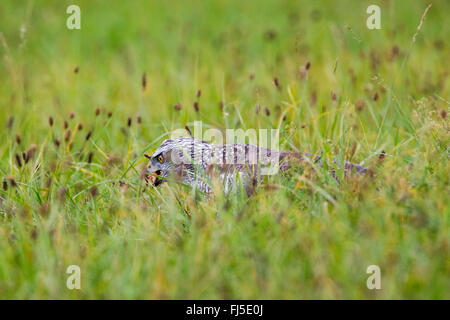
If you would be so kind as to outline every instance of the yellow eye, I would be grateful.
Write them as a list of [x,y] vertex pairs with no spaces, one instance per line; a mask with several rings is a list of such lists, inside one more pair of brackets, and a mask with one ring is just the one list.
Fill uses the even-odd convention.
[[164,156],[160,155],[157,157],[157,160],[161,163],[163,163],[164,158],[162,157]]

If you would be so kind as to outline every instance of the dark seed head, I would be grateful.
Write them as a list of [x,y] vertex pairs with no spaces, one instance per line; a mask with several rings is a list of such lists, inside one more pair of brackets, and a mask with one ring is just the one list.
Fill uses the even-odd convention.
[[181,103],[178,102],[178,103],[174,105],[174,109],[178,111],[182,109],[182,107]]
[[315,91],[314,90],[311,94],[310,98],[311,104],[311,105],[315,105],[317,101],[317,92]]
[[376,101],[377,101],[379,96],[378,93],[379,92],[375,92],[373,95],[373,100]]
[[101,109],[97,108],[95,110],[95,114],[97,117],[100,113],[100,110]]
[[109,119],[112,115],[112,113],[110,110],[107,114],[107,115]]
[[305,66],[305,69],[308,70],[310,69],[311,63],[312,62],[308,61],[307,62]]
[[137,123],[140,124],[141,124],[142,120],[141,116],[137,116]]
[[74,69],[74,73],[77,74],[79,71],[79,66],[76,66]]
[[14,121],[14,117],[12,116],[11,115],[8,119],[7,124],[7,128],[10,129],[12,128]]
[[221,101],[220,100],[219,105],[220,110],[222,110],[223,112],[224,107],[224,103],[225,102]]
[[127,126],[130,127],[131,127],[132,123],[132,119],[130,116],[127,121]]
[[59,147],[60,145],[60,139],[56,139],[54,142],[56,147]]
[[337,97],[336,93],[332,92],[331,93],[331,97],[333,101],[336,101]]
[[395,56],[399,54],[399,47],[395,45],[395,46],[392,47],[392,55]]
[[379,157],[379,161],[383,161],[383,160],[385,157],[385,151],[383,150],[382,149],[381,154],[380,152],[378,159]]
[[64,139],[67,143],[68,142],[71,136],[71,130],[67,130],[65,133]]
[[194,105],[195,112],[197,112],[198,114],[199,110],[199,103],[196,101],[195,100],[193,107]]
[[16,162],[19,168],[23,167],[22,166],[21,157],[20,158],[19,154],[16,153],[15,156]]
[[85,139],[86,141],[89,140],[92,134],[92,131],[89,131],[86,136]]
[[64,126],[63,124],[64,129],[67,129],[68,127],[68,122],[66,121],[64,121]]
[[16,135],[15,139],[16,143],[20,145],[21,141],[21,137],[18,135]]
[[280,85],[279,81],[277,77],[275,77],[273,81],[274,81],[275,86],[279,89],[280,89]]
[[197,98],[200,98],[201,94],[201,90],[199,89],[197,92]]
[[270,111],[266,106],[264,110],[266,115],[266,116],[270,116],[271,112]]
[[69,117],[71,119],[73,119],[75,115],[74,112],[70,112]]
[[7,181],[4,179],[3,181],[3,185],[2,186],[4,191],[7,191],[8,187]]
[[93,152],[89,152],[88,157],[88,163],[92,163],[93,157]]
[[33,158],[37,148],[35,144],[32,144],[27,151],[27,157],[26,155],[27,161],[28,161],[32,159]]
[[364,101],[360,99],[361,100],[357,100],[355,103],[355,104],[357,111],[362,111],[365,105]]
[[446,119],[447,117],[447,111],[443,109],[444,110],[441,110],[440,114],[442,118],[442,119]]
[[7,177],[7,181],[8,180],[10,185],[12,186],[10,187],[16,187],[17,185],[15,180],[13,176],[12,175],[8,175]]
[[146,77],[146,73],[144,72],[141,79],[142,89],[144,90],[146,89],[147,81]]
[[192,133],[189,127],[186,125],[185,128],[189,135],[192,137]]
[[54,121],[53,117],[50,116],[49,119],[49,125],[52,127],[54,123]]
[[78,125],[78,130],[82,131],[81,130],[83,129],[83,125],[84,124],[80,123]]

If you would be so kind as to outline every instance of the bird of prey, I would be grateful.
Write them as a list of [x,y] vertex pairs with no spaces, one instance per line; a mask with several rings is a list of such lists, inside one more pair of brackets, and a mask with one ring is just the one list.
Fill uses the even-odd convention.
[[[149,160],[146,179],[156,187],[169,179],[174,179],[208,194],[212,191],[212,179],[219,178],[223,185],[226,194],[238,185],[242,185],[248,195],[252,194],[254,187],[262,181],[265,176],[272,175],[280,172],[284,172],[302,162],[305,157],[312,157],[309,153],[300,153],[292,151],[282,151],[265,148],[249,144],[227,144],[219,145],[210,143],[190,137],[182,137],[178,138],[165,140],[152,155],[145,155]],[[345,175],[355,169],[358,174],[363,174],[368,170],[360,165],[345,161]],[[323,160],[316,158],[311,159],[321,166]],[[330,173],[340,182],[333,169]]]

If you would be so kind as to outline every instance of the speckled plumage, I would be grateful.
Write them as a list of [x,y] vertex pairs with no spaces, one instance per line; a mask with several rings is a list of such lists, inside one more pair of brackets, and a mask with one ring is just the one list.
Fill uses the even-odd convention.
[[[147,171],[155,177],[153,183],[156,187],[169,178],[173,178],[207,193],[211,193],[211,179],[218,177],[223,184],[225,193],[231,192],[237,182],[242,184],[249,195],[256,185],[261,182],[264,176],[274,174],[285,171],[291,167],[294,162],[298,163],[302,161],[303,156],[311,156],[306,153],[301,155],[296,152],[274,150],[247,144],[233,144],[215,145],[197,139],[186,137],[173,139],[165,140],[155,152],[149,157],[149,167]],[[366,169],[358,165],[346,162],[346,172],[355,167],[358,173],[364,173]]]

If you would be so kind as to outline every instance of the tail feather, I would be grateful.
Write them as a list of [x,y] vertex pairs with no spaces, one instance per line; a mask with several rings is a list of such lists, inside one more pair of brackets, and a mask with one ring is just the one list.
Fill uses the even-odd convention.
[[[310,158],[313,156],[309,153],[303,153],[301,154],[297,152],[289,151],[280,151],[280,170],[283,172],[289,169],[295,165],[303,161],[305,157]],[[344,173],[346,178],[350,174],[355,170],[358,175],[363,175],[367,172],[367,168],[363,166],[350,162],[345,161],[345,166]],[[340,183],[339,177],[335,174],[335,169],[332,169],[331,172],[332,176]],[[316,162],[319,166],[323,167],[323,159],[321,159]],[[335,159],[333,159],[333,163],[337,163]]]

